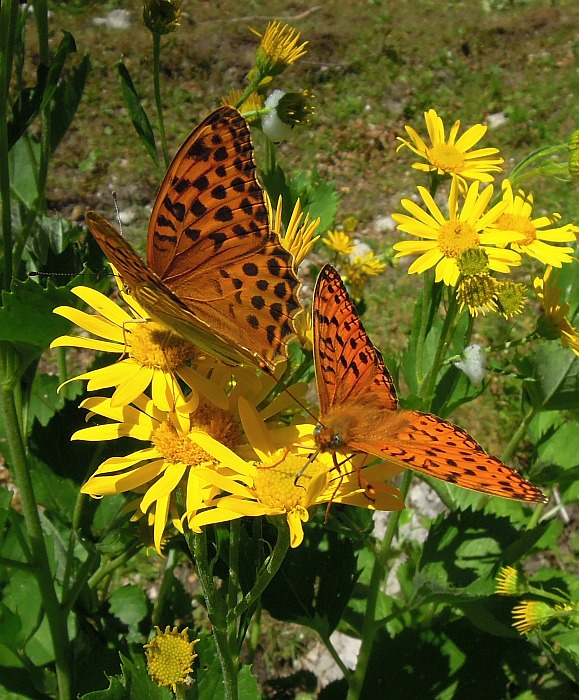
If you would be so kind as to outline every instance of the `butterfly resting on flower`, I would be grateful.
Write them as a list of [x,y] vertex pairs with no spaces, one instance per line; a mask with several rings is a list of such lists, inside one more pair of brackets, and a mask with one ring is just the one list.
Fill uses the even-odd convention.
[[299,283],[290,253],[282,246],[279,236],[271,230],[262,190],[257,180],[250,133],[246,121],[237,110],[224,105],[205,118],[184,142],[169,167],[155,201],[148,229],[146,265],[129,244],[107,221],[94,212],[87,212],[86,221],[93,235],[136,299],[150,316],[225,363],[236,364],[247,361],[270,369],[287,355],[287,344],[294,333],[293,318],[300,308],[297,298]]
[[338,273],[331,265],[325,265],[317,279],[313,304],[313,348],[320,409],[319,424],[313,433],[319,452],[366,453],[460,486],[492,495],[532,502],[546,502],[544,494],[515,471],[490,455],[464,430],[432,414],[400,408],[393,381],[378,350],[372,344]]

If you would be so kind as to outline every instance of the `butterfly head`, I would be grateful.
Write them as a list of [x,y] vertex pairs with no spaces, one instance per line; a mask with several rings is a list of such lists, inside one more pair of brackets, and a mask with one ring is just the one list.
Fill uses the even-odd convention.
[[321,452],[330,451],[338,451],[346,445],[341,435],[335,432],[330,428],[319,423],[314,430],[314,437],[317,447]]

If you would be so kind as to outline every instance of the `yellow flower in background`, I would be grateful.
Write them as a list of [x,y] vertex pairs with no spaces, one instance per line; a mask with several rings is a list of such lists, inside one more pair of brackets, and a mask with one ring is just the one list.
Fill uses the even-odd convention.
[[575,241],[579,228],[571,223],[554,229],[553,225],[562,217],[557,213],[532,219],[533,199],[533,194],[526,194],[521,190],[515,195],[509,180],[504,180],[503,185],[503,200],[507,205],[500,217],[490,225],[493,229],[511,232],[519,233],[519,238],[510,243],[511,248],[520,253],[524,253],[538,260],[543,264],[561,268],[563,263],[571,262],[574,251],[572,247],[562,247],[549,244]]
[[275,213],[270,199],[266,194],[265,198],[268,210],[271,230],[279,235],[283,246],[292,254],[294,261],[294,267],[296,271],[313,248],[320,236],[315,234],[320,221],[319,217],[311,221],[309,214],[303,214],[299,198],[295,205],[288,226],[284,227],[282,221],[282,197],[279,197]]
[[521,314],[524,310],[527,288],[524,284],[516,283],[511,280],[506,280],[498,283],[496,295],[496,299],[499,311],[504,318],[509,319],[516,315]]
[[354,251],[355,244],[352,238],[346,232],[338,230],[333,231],[328,231],[325,238],[321,241],[329,248],[338,254],[344,256],[350,255]]
[[425,159],[426,163],[413,163],[412,167],[423,172],[435,172],[441,175],[448,174],[461,180],[461,189],[466,189],[465,179],[483,182],[491,182],[495,179],[490,173],[502,171],[503,158],[498,156],[499,151],[495,148],[486,148],[471,150],[484,136],[488,127],[477,124],[466,130],[464,134],[457,138],[461,120],[457,120],[451,128],[447,139],[442,120],[433,108],[424,114],[431,145],[429,147],[412,127],[404,126],[411,140],[397,137],[401,144],[398,148],[408,147],[417,155]]
[[[150,386],[154,403],[163,410],[168,410],[178,404],[184,403],[185,399],[179,380],[185,383],[191,390],[195,389],[197,374],[187,365],[192,358],[203,359],[201,351],[159,323],[148,320],[150,315],[128,294],[120,291],[120,295],[127,304],[129,312],[98,291],[82,286],[71,290],[75,295],[95,310],[98,314],[89,314],[72,307],[62,306],[54,309],[54,313],[63,316],[97,338],[65,335],[55,339],[51,344],[51,348],[71,346],[103,352],[117,353],[123,358],[111,365],[84,373],[67,381],[88,380],[87,389],[93,391],[115,386],[112,402],[113,406],[122,406],[128,404]],[[215,361],[208,359],[207,363],[214,365]]]
[[359,256],[350,255],[350,260],[342,262],[343,275],[349,286],[351,295],[357,303],[362,299],[363,293],[370,277],[376,276],[383,273],[388,265],[380,258],[371,252],[367,252]]
[[[257,517],[262,515],[285,517],[289,526],[291,547],[298,547],[304,539],[303,523],[308,521],[310,507],[320,504],[341,503],[360,506],[375,510],[399,510],[404,507],[401,494],[397,489],[382,482],[402,470],[395,465],[381,464],[364,469],[364,480],[372,485],[372,498],[368,497],[359,474],[355,469],[349,473],[340,473],[335,469],[333,457],[328,454],[319,455],[312,463],[308,463],[308,455],[312,452],[314,424],[305,423],[274,431],[269,430],[248,402],[240,400],[240,411],[244,428],[255,455],[255,460],[248,465],[252,467],[251,484],[243,480],[244,472],[236,475],[234,465],[230,477],[220,476],[218,482],[223,492],[207,504],[207,509],[199,511],[189,518],[189,526],[196,531],[209,524],[225,522],[246,516]],[[292,430],[297,438],[293,442],[287,438]]]
[[279,74],[289,65],[305,55],[308,42],[299,44],[300,32],[286,24],[282,25],[278,20],[269,23],[263,35],[255,30],[250,30],[262,40],[256,54],[256,64],[261,74],[272,76]]
[[306,350],[311,352],[313,349],[313,335],[312,316],[310,310],[303,310],[298,313],[294,319],[294,325],[298,341],[301,347]]
[[514,567],[508,566],[501,568],[496,578],[496,587],[495,592],[500,595],[506,596],[519,595],[526,592],[527,588],[524,579]]
[[577,624],[577,620],[579,613],[574,605],[568,604],[559,604],[551,606],[544,602],[535,600],[525,600],[513,608],[513,625],[519,633],[523,634],[532,632],[545,626],[548,622],[559,619],[568,620]]
[[537,330],[542,336],[552,340],[559,338],[563,347],[569,347],[575,354],[579,356],[579,334],[567,318],[570,308],[569,303],[560,304],[561,292],[556,285],[556,281],[553,276],[553,268],[548,266],[542,278],[538,277],[534,279],[534,288],[543,308],[543,313],[537,325]]
[[147,659],[147,665],[150,676],[159,687],[171,687],[176,694],[178,685],[190,685],[189,674],[193,673],[192,664],[197,655],[194,650],[194,645],[200,640],[189,641],[188,627],[179,632],[176,626],[172,631],[168,625],[163,633],[155,624],[156,634],[144,647]]
[[[240,110],[244,114],[258,111],[263,108],[263,98],[256,92],[252,93],[241,102],[245,91],[233,87],[227,95],[221,99],[221,104],[225,106],[231,106]],[[247,117],[248,121],[252,121],[253,120]]]
[[497,288],[499,284],[494,278],[487,274],[483,275],[474,275],[461,278],[457,286],[456,295],[461,312],[465,305],[468,307],[470,315],[474,317],[498,310],[496,299]]
[[143,20],[145,25],[152,33],[162,35],[170,33],[176,30],[180,26],[181,6],[181,0],[143,0]]
[[449,217],[445,218],[429,192],[423,187],[418,188],[428,211],[424,211],[417,203],[405,198],[400,202],[409,214],[394,214],[393,218],[398,224],[397,228],[421,239],[416,241],[401,241],[392,246],[397,251],[396,258],[412,255],[420,256],[410,265],[409,274],[422,273],[435,266],[435,278],[437,282],[442,281],[447,285],[456,286],[460,272],[457,262],[466,251],[478,248],[483,249],[488,257],[488,268],[494,271],[508,273],[511,267],[520,265],[521,258],[518,253],[500,247],[516,239],[517,233],[491,230],[490,226],[500,215],[507,205],[503,201],[485,212],[493,193],[493,187],[489,185],[479,194],[479,183],[474,181],[469,188],[462,209],[458,205],[458,183],[453,179],[449,199]]
[[105,460],[83,486],[81,491],[96,498],[129,491],[139,494],[138,508],[143,515],[147,515],[153,530],[155,548],[160,552],[164,532],[171,512],[173,525],[182,533],[181,514],[177,517],[173,502],[175,490],[180,487],[185,495],[187,511],[192,513],[201,507],[220,491],[210,479],[199,479],[197,470],[205,466],[204,475],[217,475],[223,464],[234,465],[239,479],[248,477],[245,462],[232,451],[242,439],[242,434],[232,414],[209,403],[190,407],[191,413],[161,411],[144,395],[134,400],[134,406],[113,407],[109,398],[93,397],[82,402],[82,407],[113,422],[81,429],[71,439],[99,442],[128,436],[150,444],[146,447],[123,457],[113,457]]
[[569,158],[568,159],[568,170],[572,178],[577,179],[579,178],[579,130],[575,130],[569,138],[568,143]]

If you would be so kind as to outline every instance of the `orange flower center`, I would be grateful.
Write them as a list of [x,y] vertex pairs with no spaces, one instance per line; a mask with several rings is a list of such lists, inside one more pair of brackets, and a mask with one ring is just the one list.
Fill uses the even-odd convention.
[[215,459],[201,448],[186,435],[179,435],[174,426],[168,420],[159,426],[154,432],[152,438],[152,442],[166,461],[175,464],[179,463],[191,466],[197,466],[201,464],[215,463]]
[[[180,434],[170,421],[165,421],[153,432],[152,443],[168,462],[185,464],[191,466],[210,463],[216,464],[215,458],[200,447],[186,435]],[[240,441],[240,429],[230,412],[202,403],[191,417],[191,427],[202,430],[221,443],[231,449],[238,445]]]
[[466,250],[478,247],[480,244],[478,235],[475,229],[469,224],[465,222],[454,220],[450,220],[443,223],[438,232],[438,242],[441,252],[447,257],[457,258]]
[[432,148],[427,149],[427,156],[429,161],[439,169],[446,172],[461,172],[464,168],[465,161],[464,154],[454,146],[443,143],[435,144]]
[[508,213],[503,213],[497,220],[496,225],[502,230],[515,231],[521,233],[521,239],[516,241],[516,244],[522,246],[529,245],[536,240],[536,230],[530,218],[519,215]]
[[130,331],[130,353],[132,358],[143,367],[151,367],[169,372],[181,366],[194,357],[195,349],[193,345],[179,336],[173,333],[159,323],[149,321],[141,323],[130,323],[128,327]]

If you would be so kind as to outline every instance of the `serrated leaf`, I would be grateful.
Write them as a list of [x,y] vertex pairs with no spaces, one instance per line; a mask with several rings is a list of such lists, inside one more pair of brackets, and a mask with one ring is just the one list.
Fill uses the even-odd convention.
[[550,342],[543,342],[532,357],[532,381],[524,381],[525,397],[534,408],[541,410],[570,410],[579,408],[579,358],[568,349],[562,347],[559,342],[554,341]]
[[70,322],[63,318],[52,313],[54,308],[60,305],[76,305],[75,297],[65,288],[57,288],[50,282],[46,289],[29,279],[24,282],[14,280],[12,292],[2,292],[2,306],[0,310],[0,340],[5,340],[25,344],[42,350],[46,349],[55,338],[66,333],[71,326]]

